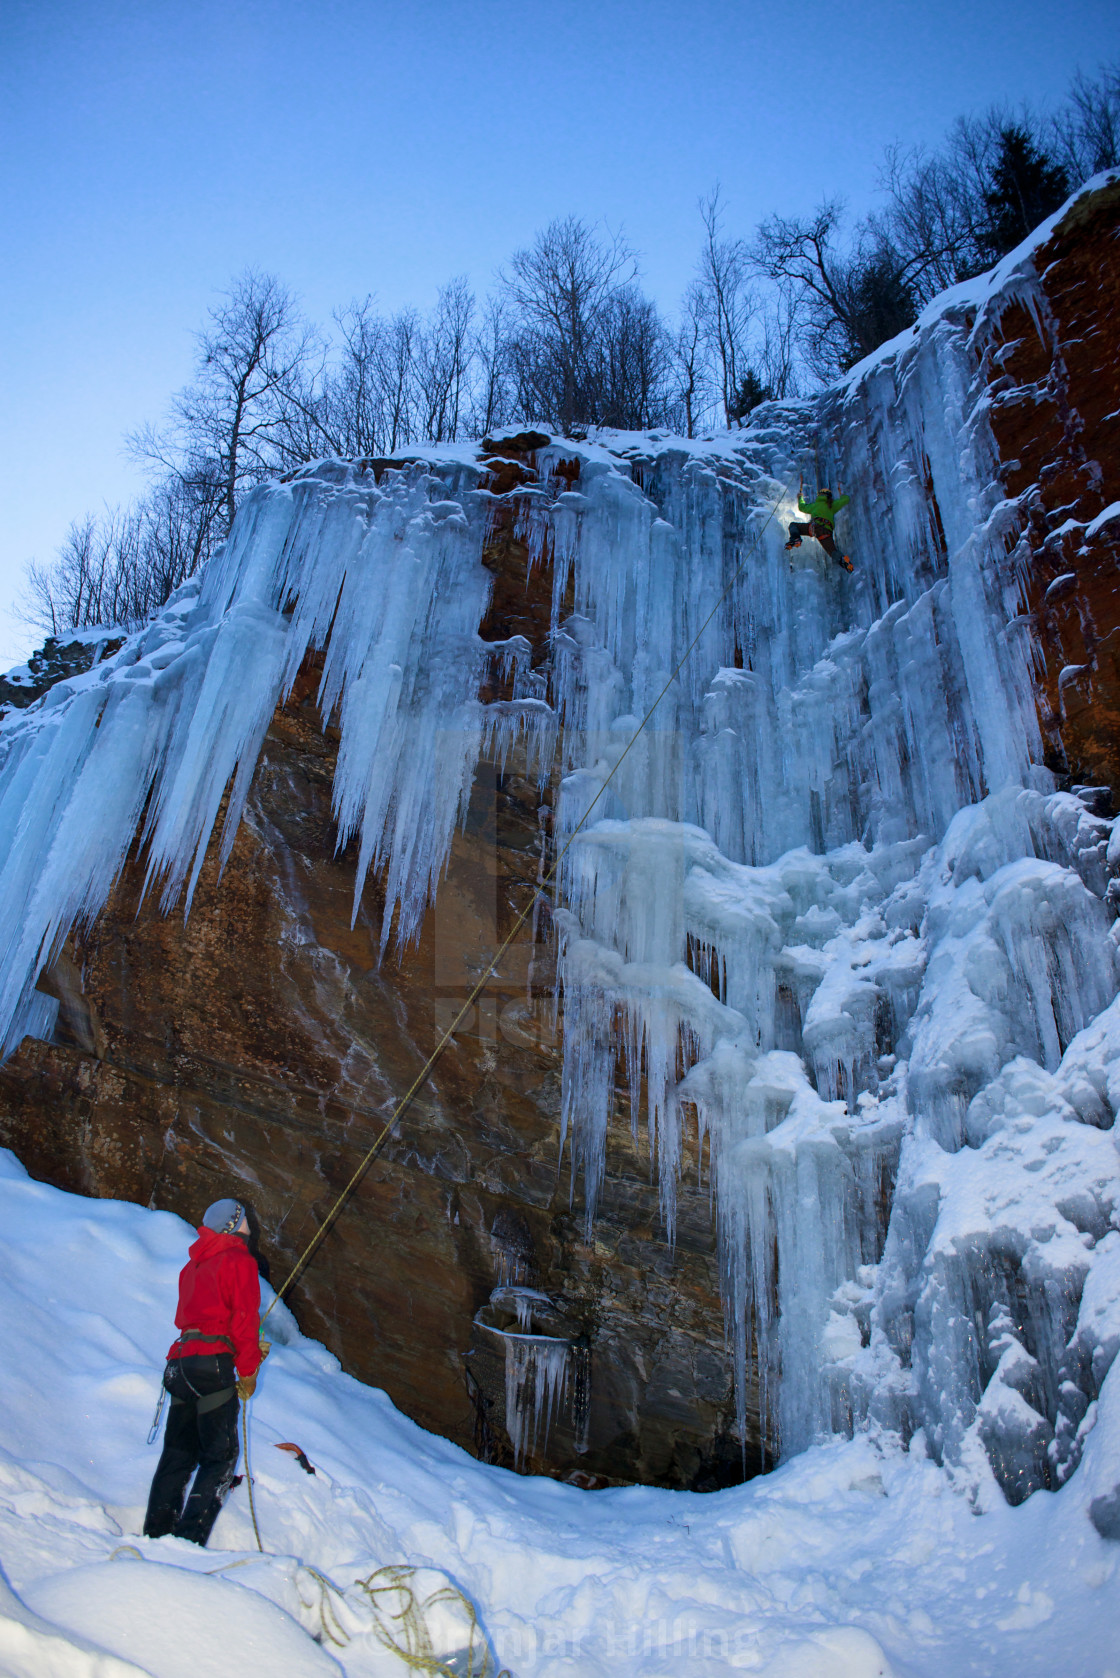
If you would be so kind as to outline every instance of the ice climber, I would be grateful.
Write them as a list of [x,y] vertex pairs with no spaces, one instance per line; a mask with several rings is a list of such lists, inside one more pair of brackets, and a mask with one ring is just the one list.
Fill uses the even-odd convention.
[[[205,1545],[233,1480],[238,1454],[238,1400],[252,1397],[260,1364],[268,1348],[259,1341],[260,1288],[257,1264],[246,1246],[250,1229],[243,1205],[229,1197],[213,1203],[205,1213],[179,1280],[179,1298],[175,1322],[181,1333],[170,1350],[162,1384],[171,1398],[162,1453],[153,1478],[143,1530],[147,1537],[172,1535]],[[194,1482],[184,1506],[184,1494],[193,1474]]]
[[799,482],[798,507],[801,513],[808,515],[808,523],[794,521],[789,524],[789,539],[785,548],[791,552],[801,546],[802,537],[811,536],[817,540],[828,555],[850,573],[855,569],[851,560],[835,546],[834,523],[837,513],[850,503],[850,496],[842,495],[834,499],[830,488],[823,488],[812,502],[805,502],[801,493],[804,484]]

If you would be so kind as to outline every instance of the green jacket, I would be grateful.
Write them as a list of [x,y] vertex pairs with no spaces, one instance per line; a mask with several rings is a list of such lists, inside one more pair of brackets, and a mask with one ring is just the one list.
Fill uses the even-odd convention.
[[806,503],[799,493],[798,500],[798,508],[804,514],[832,526],[837,513],[850,502],[850,496],[842,495],[833,499],[831,503],[825,501],[821,494],[814,501]]

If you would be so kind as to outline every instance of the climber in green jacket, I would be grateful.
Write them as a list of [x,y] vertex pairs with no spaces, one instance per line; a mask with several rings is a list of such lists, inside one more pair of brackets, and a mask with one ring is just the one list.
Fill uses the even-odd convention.
[[812,502],[807,502],[802,498],[803,480],[799,484],[798,509],[808,516],[808,523],[794,521],[789,524],[789,539],[785,548],[791,552],[800,546],[803,537],[811,536],[817,540],[828,555],[850,573],[854,570],[851,560],[837,549],[834,537],[834,523],[837,513],[850,503],[850,497],[842,494],[834,499],[830,489],[823,488]]

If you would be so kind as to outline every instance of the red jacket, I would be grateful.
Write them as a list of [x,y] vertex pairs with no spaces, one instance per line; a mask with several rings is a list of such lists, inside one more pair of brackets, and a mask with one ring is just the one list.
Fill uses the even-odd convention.
[[[244,1377],[255,1373],[260,1365],[259,1335],[260,1289],[258,1269],[243,1239],[235,1235],[215,1232],[204,1226],[198,1229],[198,1240],[189,1248],[189,1260],[179,1277],[179,1301],[174,1323],[180,1330],[195,1329],[225,1336],[233,1341],[237,1373]],[[176,1341],[169,1351],[168,1358],[226,1352],[231,1349],[220,1340]]]

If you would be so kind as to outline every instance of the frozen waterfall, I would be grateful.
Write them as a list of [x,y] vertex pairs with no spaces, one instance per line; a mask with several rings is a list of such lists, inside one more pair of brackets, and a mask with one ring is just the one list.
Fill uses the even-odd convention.
[[[983,364],[994,301],[952,302],[816,402],[763,407],[748,430],[698,443],[653,435],[553,442],[536,454],[536,482],[509,491],[533,566],[551,565],[554,606],[550,662],[532,670],[528,642],[480,640],[491,580],[479,560],[499,502],[474,448],[432,449],[391,471],[325,462],[251,494],[221,557],[115,656],[0,725],[0,1014],[6,1051],[51,1021],[35,980],[71,927],[96,916],[139,830],[164,907],[189,900],[227,792],[220,846],[228,854],[268,721],[311,649],[325,649],[319,705],[342,729],[334,796],[340,842],[359,837],[355,903],[372,868],[387,879],[383,943],[411,938],[441,876],[479,757],[524,750],[554,788],[556,846],[564,845],[617,764],[609,789],[565,855],[556,898],[564,1068],[561,1139],[592,1224],[618,1077],[646,1129],[670,1232],[686,1126],[706,1139],[742,1430],[748,1366],[756,1366],[770,1445],[786,1456],[837,1428],[889,1426],[978,1483],[993,1471],[1012,1499],[1072,1472],[1118,1342],[1120,1171],[1112,1126],[1120,1097],[1120,1023],[1110,882],[1120,863],[1109,822],[1040,768],[1029,622],[1020,614],[1016,511],[1004,498],[985,410]],[[782,546],[801,474],[852,493],[845,538],[858,569],[848,578],[809,541],[791,562]],[[484,705],[479,686],[496,668],[513,697]]]

